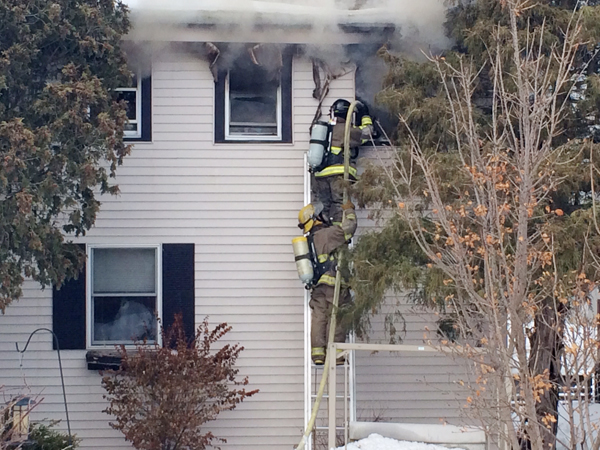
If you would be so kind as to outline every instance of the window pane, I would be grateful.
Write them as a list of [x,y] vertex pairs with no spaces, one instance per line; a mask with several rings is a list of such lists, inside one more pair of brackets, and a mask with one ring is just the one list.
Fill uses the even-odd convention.
[[279,80],[262,68],[257,66],[231,69],[229,73],[230,134],[250,134],[277,135],[277,110],[278,106],[277,96],[279,85]]
[[124,127],[124,130],[130,132],[137,132],[138,127],[137,124],[138,123],[134,123],[128,122],[130,123],[126,123]]
[[135,248],[111,249],[95,248],[93,252],[93,274],[92,278],[93,284],[92,290],[93,294],[104,293],[156,293],[156,250],[151,248]]
[[128,120],[136,120],[137,110],[137,104],[136,106],[137,98],[137,91],[130,90],[126,91],[118,91],[118,100],[124,100],[127,104],[126,112]]
[[93,343],[105,342],[142,340],[146,337],[150,342],[156,340],[157,325],[155,316],[156,302],[156,297],[110,297],[94,296],[93,301],[93,312],[94,316],[93,333]]

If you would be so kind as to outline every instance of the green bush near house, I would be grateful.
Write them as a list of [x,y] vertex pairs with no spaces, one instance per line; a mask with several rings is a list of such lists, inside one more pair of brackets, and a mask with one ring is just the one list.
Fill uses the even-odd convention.
[[54,429],[57,422],[51,422],[48,424],[37,423],[32,425],[29,437],[28,443],[23,446],[23,450],[62,450],[78,448],[81,440],[75,436],[71,438],[67,433]]

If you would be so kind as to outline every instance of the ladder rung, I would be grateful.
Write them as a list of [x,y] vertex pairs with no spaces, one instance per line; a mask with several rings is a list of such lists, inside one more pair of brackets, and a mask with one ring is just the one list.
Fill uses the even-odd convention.
[[[336,395],[336,399],[342,399],[346,398],[350,399],[350,395],[347,396],[349,397],[346,397],[342,395]],[[322,398],[329,398],[329,395],[327,394],[323,394]],[[316,394],[311,394],[311,398],[313,399],[316,398]]]

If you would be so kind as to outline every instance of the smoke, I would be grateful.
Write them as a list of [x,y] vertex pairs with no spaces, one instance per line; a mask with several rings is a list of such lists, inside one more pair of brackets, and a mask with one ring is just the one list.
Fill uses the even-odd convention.
[[[131,36],[154,40],[158,37],[167,40],[170,27],[210,27],[214,31],[226,31],[230,41],[233,37],[239,42],[254,42],[257,28],[268,28],[271,39],[288,38],[291,30],[309,30],[309,43],[317,45],[339,44],[348,41],[347,31],[363,32],[363,39],[369,40],[374,29],[394,29],[392,41],[403,43],[405,48],[415,47],[426,51],[430,48],[443,48],[448,45],[443,26],[446,10],[443,0],[258,0],[129,0],[135,29]],[[307,32],[302,37],[307,40]]]
[[[446,8],[444,0],[181,0],[127,0],[131,9],[134,28],[128,37],[133,41],[142,44],[135,46],[144,49],[144,60],[149,52],[156,58],[176,50],[191,51],[202,58],[204,49],[198,49],[202,42],[210,41],[218,44],[220,50],[227,47],[227,52],[221,52],[218,61],[219,68],[225,68],[246,50],[244,44],[260,43],[299,44],[304,55],[321,61],[335,73],[340,74],[353,65],[357,67],[356,96],[368,103],[385,123],[385,112],[373,107],[375,94],[381,90],[383,77],[388,69],[376,55],[378,49],[383,43],[392,51],[417,59],[433,53],[438,53],[449,47],[450,41],[445,35]],[[133,50],[129,53],[135,58],[137,52]]]

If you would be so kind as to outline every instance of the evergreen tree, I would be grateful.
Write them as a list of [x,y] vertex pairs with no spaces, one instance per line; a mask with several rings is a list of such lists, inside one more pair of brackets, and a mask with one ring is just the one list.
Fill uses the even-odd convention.
[[377,310],[390,290],[410,292],[415,300],[437,307],[453,319],[453,331],[468,342],[485,348],[488,359],[480,361],[480,371],[499,382],[496,387],[505,394],[494,403],[508,430],[506,438],[513,445],[540,449],[555,445],[558,393],[578,373],[565,373],[565,319],[589,301],[585,298],[598,274],[597,254],[600,249],[600,234],[595,213],[595,187],[600,183],[596,137],[600,99],[597,45],[600,35],[600,8],[591,2],[541,0],[535,4],[517,0],[479,0],[457,4],[448,11],[448,33],[456,44],[447,54],[416,63],[385,50],[380,53],[390,68],[378,100],[401,119],[393,138],[396,144],[391,156],[394,164],[371,165],[354,189],[360,205],[368,205],[381,220],[381,228],[362,237],[354,248],[354,286],[357,296],[355,315],[362,324],[370,311]]
[[109,185],[109,176],[114,176],[115,170],[130,149],[123,142],[123,128],[126,121],[125,105],[117,99],[115,88],[129,84],[131,74],[127,67],[120,39],[130,27],[126,7],[119,0],[0,0],[0,310],[19,297],[24,277],[30,277],[46,286],[50,284],[60,285],[66,278],[75,276],[85,257],[75,246],[63,245],[65,234],[82,235],[93,225],[100,204],[96,193],[116,193],[118,187]]

